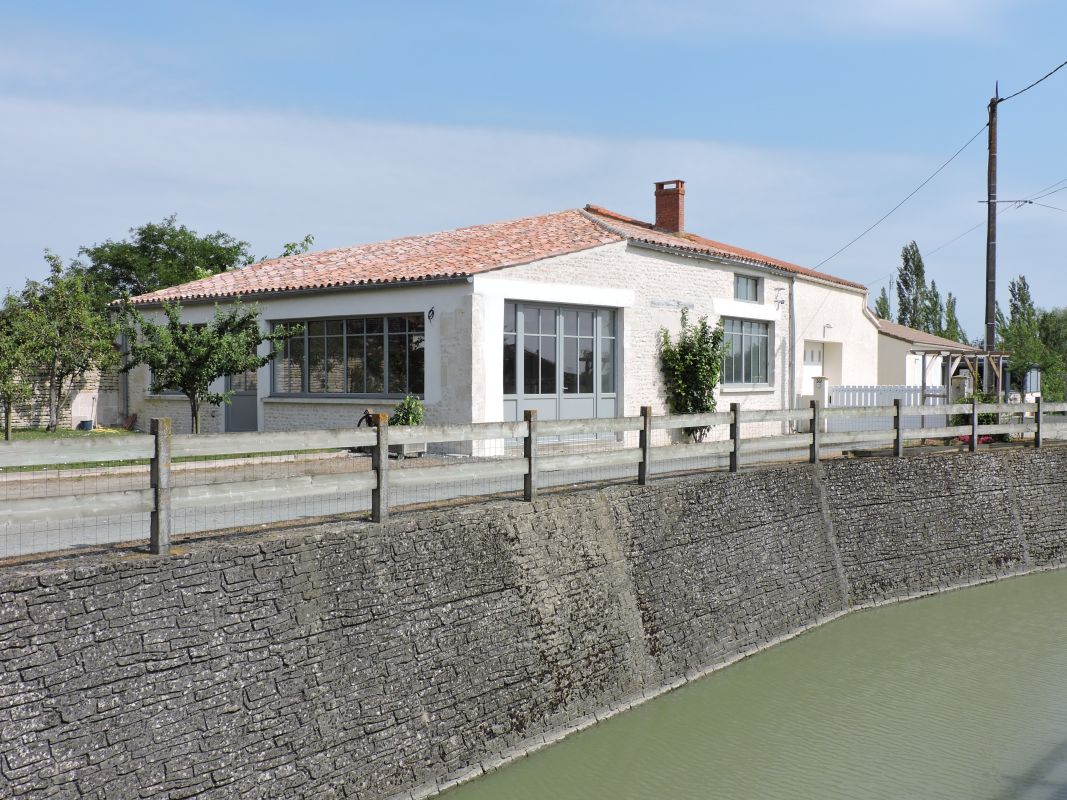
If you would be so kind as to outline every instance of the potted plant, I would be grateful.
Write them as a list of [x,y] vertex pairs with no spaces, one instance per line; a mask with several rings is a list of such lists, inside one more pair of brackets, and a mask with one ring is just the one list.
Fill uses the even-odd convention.
[[[418,397],[411,395],[406,395],[396,407],[389,421],[390,426],[411,425],[421,425],[425,418],[425,407],[423,403]],[[426,450],[426,443],[407,443],[403,444],[390,445],[390,451],[401,457],[406,457],[424,454]]]

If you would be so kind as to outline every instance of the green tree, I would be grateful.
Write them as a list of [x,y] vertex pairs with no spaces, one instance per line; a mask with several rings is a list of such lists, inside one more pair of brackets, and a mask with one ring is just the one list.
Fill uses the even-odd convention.
[[886,320],[890,320],[891,316],[891,312],[889,296],[886,287],[883,286],[875,305],[875,313],[878,318]]
[[10,440],[12,432],[12,417],[15,406],[29,399],[32,393],[30,375],[33,359],[33,354],[30,347],[33,338],[26,307],[14,296],[9,294],[5,297],[0,313],[0,403],[3,407],[4,419],[4,440]]
[[996,311],[998,337],[997,348],[1009,351],[1008,367],[1012,372],[1012,387],[1021,391],[1025,374],[1033,367],[1042,370],[1043,396],[1051,400],[1059,400],[1063,394],[1064,372],[1063,359],[1041,339],[1040,315],[1035,305],[1025,275],[1009,282],[1009,312],[1006,317],[998,303]]
[[308,233],[303,239],[298,242],[288,242],[283,245],[283,250],[280,256],[282,258],[309,252],[314,243],[314,236]]
[[924,330],[927,316],[926,296],[927,292],[924,263],[916,242],[912,241],[901,250],[901,264],[898,269],[896,284],[898,300],[897,322],[903,325]]
[[[716,406],[714,392],[718,384],[723,366],[723,345],[724,333],[721,324],[711,328],[706,316],[702,316],[695,325],[690,325],[687,310],[683,309],[681,317],[681,329],[675,343],[666,329],[661,329],[660,354],[660,365],[665,384],[667,404],[671,412],[677,414],[702,413],[714,411]],[[706,427],[686,429],[697,441],[702,441],[707,431]]]
[[86,273],[109,299],[117,299],[125,295],[140,295],[244,266],[253,261],[248,244],[220,231],[202,236],[176,221],[176,215],[171,215],[159,223],[150,223],[131,229],[129,240],[111,241],[80,248],[80,254],[88,259]]
[[46,387],[49,413],[47,430],[56,431],[61,410],[67,405],[82,378],[91,370],[109,368],[119,360],[114,344],[120,328],[99,307],[97,296],[77,262],[65,269],[60,258],[52,252],[45,252],[51,274],[42,282],[29,281],[20,298],[25,307],[25,325],[31,337],[27,344],[33,374],[41,377]]
[[1040,337],[1045,346],[1067,363],[1067,308],[1055,308],[1040,312],[1038,323]]
[[920,329],[937,336],[943,336],[945,327],[945,307],[935,281],[931,281],[929,288],[925,293],[923,306],[924,312]]
[[[183,322],[181,306],[176,303],[163,305],[166,322],[158,324],[148,320],[137,310],[127,304],[124,315],[130,328],[134,333],[129,362],[122,368],[127,371],[140,364],[146,364],[151,371],[150,391],[178,390],[189,400],[192,433],[200,433],[200,409],[205,404],[230,403],[233,391],[210,392],[211,384],[218,379],[259,368],[273,359],[284,340],[300,332],[300,327],[278,326],[270,333],[261,333],[258,309],[237,302],[226,308],[216,307],[213,321],[203,325]],[[258,354],[260,344],[270,343],[269,353],[263,356]]]
[[966,334],[959,321],[957,313],[957,299],[950,291],[947,295],[945,303],[945,318],[944,329],[941,334],[946,338],[950,339],[957,342],[966,343],[967,339]]

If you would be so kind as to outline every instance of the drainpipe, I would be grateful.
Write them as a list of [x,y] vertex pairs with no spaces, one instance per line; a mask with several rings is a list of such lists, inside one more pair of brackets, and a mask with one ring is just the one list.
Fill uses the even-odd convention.
[[789,351],[789,397],[785,400],[784,408],[791,409],[796,401],[796,369],[795,365],[796,345],[795,294],[795,277],[791,275],[789,291],[789,338],[790,342]]

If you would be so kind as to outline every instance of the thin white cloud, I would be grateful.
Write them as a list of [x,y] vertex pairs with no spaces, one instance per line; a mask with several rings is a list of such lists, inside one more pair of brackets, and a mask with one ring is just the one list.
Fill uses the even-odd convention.
[[[688,181],[686,226],[707,236],[811,266],[879,217],[924,177],[943,155],[833,154],[746,146],[728,142],[601,138],[489,129],[359,122],[276,114],[164,111],[40,102],[0,97],[0,115],[19,124],[0,127],[0,166],[7,190],[0,197],[0,237],[6,244],[0,260],[0,287],[20,287],[26,278],[43,274],[42,250],[48,246],[69,257],[81,245],[124,236],[128,228],[176,212],[182,221],[201,231],[220,229],[251,242],[257,255],[276,254],[283,243],[313,232],[320,247],[334,247],[598,203],[646,219],[652,213],[652,181],[680,177]],[[878,230],[824,268],[828,272],[872,283],[895,269],[901,245],[912,239],[931,249],[974,223],[984,180],[980,154],[967,154]],[[981,237],[942,251],[931,272],[941,287],[980,304],[980,283],[970,274],[980,262]],[[1005,245],[1005,252],[1031,264],[1049,243],[1053,221],[1030,217],[1026,244]]]

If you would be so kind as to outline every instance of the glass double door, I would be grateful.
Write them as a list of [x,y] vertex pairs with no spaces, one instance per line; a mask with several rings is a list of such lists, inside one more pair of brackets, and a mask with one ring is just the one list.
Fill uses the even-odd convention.
[[525,410],[535,408],[540,419],[573,419],[615,416],[617,408],[615,310],[607,309],[554,306],[508,302],[505,309],[504,354],[504,401],[505,419],[521,419]]

